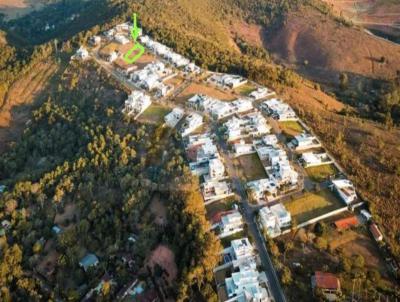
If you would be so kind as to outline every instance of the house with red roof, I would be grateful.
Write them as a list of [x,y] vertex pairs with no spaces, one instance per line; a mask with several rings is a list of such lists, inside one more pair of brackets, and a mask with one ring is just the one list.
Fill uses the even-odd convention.
[[359,223],[358,219],[356,216],[352,216],[346,218],[340,219],[334,222],[335,225],[338,230],[344,230],[353,227],[357,226]]
[[318,291],[322,292],[326,299],[330,301],[334,301],[337,300],[337,296],[341,294],[341,290],[340,281],[334,274],[318,271],[317,270],[313,276],[312,275],[311,281],[311,285],[314,293]]

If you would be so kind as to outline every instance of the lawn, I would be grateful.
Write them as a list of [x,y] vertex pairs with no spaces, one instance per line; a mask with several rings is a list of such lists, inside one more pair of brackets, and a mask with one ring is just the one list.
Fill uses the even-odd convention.
[[234,93],[240,94],[246,96],[247,96],[257,88],[252,84],[250,83],[246,83],[238,87],[234,90],[236,92]]
[[332,211],[340,208],[345,206],[330,190],[326,189],[316,193],[307,192],[300,198],[290,201],[284,203],[285,206],[295,220],[299,224]]
[[304,130],[300,123],[296,121],[285,121],[283,122],[279,122],[279,125],[281,129],[284,133],[285,135],[293,137],[303,132]]
[[206,206],[206,210],[207,214],[206,216],[209,221],[217,214],[221,212],[223,212],[233,210],[233,204],[235,203],[235,199],[233,198],[229,198],[227,199],[218,201],[210,204]]
[[305,169],[308,175],[312,180],[317,182],[321,182],[325,180],[330,176],[334,175],[338,172],[337,171],[336,167],[332,164],[328,164],[330,165],[323,165],[319,166],[311,167]]
[[152,124],[159,124],[164,122],[164,118],[171,110],[171,109],[158,105],[157,105],[152,104],[148,109],[144,111],[142,115],[140,115],[139,120],[140,121]]
[[267,176],[263,166],[260,160],[259,159],[257,154],[251,154],[247,155],[244,155],[238,158],[239,161],[242,168],[243,175],[246,179],[248,181],[258,180],[259,179],[266,178]]

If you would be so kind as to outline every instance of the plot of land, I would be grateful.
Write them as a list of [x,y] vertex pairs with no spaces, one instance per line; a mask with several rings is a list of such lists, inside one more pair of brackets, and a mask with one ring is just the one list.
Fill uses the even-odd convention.
[[246,96],[247,96],[257,88],[252,84],[250,83],[245,83],[247,84],[242,85],[234,90],[236,92],[234,93],[240,94]]
[[337,209],[344,207],[344,205],[332,192],[326,189],[316,193],[306,193],[303,197],[284,203],[285,206],[297,223],[302,223],[311,219],[322,215]]
[[286,121],[282,122],[279,122],[279,125],[282,131],[287,135],[293,137],[303,132],[304,130],[300,123],[296,121]]
[[330,165],[324,165],[306,168],[306,171],[309,177],[313,180],[319,182],[321,182],[325,180],[330,176],[331,176],[335,175],[338,171],[337,170],[333,164],[328,164]]
[[263,166],[257,155],[258,154],[251,154],[249,155],[244,155],[240,157],[238,159],[242,168],[243,174],[247,181],[250,181],[265,178],[267,176]]
[[1,13],[5,14],[6,18],[6,20],[14,19],[20,17],[29,13],[34,10],[42,8],[44,5],[43,0],[0,0],[0,13]]
[[179,94],[176,99],[176,102],[184,104],[191,97],[196,94],[202,94],[222,100],[230,101],[236,99],[237,97],[235,94],[229,91],[223,91],[214,87],[208,86],[205,84],[193,83],[190,85]]
[[216,215],[221,212],[224,212],[229,211],[233,209],[233,205],[234,201],[233,199],[231,200],[227,199],[229,200],[223,200],[212,203],[206,206],[206,210],[207,214],[206,216],[207,220],[212,221],[215,216]]
[[138,120],[142,122],[153,124],[159,124],[164,122],[164,118],[166,114],[167,114],[172,110],[168,108],[158,105],[156,105],[152,104],[147,110],[143,112],[143,113],[139,118]]
[[175,260],[175,256],[171,249],[164,245],[159,245],[152,253],[148,261],[148,265],[153,269],[156,264],[157,264],[163,268],[166,272],[168,281],[171,283],[176,279],[177,275],[177,266]]

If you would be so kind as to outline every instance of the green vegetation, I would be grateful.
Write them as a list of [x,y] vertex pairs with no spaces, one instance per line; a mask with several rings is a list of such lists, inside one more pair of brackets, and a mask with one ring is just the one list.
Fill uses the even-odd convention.
[[[85,292],[79,289],[95,287],[106,270],[112,275],[117,285],[108,289],[106,296],[98,299],[114,300],[117,291],[131,280],[132,271],[137,272],[156,245],[163,243],[172,248],[178,263],[178,279],[167,287],[170,296],[181,302],[195,293],[203,295],[205,300],[213,299],[215,294],[210,286],[212,278],[212,269],[219,261],[220,243],[209,230],[210,226],[206,219],[203,200],[185,162],[177,136],[167,136],[163,128],[129,122],[120,112],[120,106],[127,94],[94,66],[84,68],[75,62],[62,76],[57,92],[52,92],[48,99],[33,115],[33,120],[18,143],[0,158],[0,177],[9,189],[0,198],[0,218],[10,220],[11,226],[5,235],[14,237],[11,245],[1,237],[1,300],[47,300],[54,297],[72,301],[80,300]],[[144,215],[154,194],[161,194],[166,203],[168,220],[166,227],[155,225],[151,215]],[[85,272],[78,266],[79,260],[88,252],[96,254],[100,260],[100,265]],[[51,272],[47,275],[40,281],[30,273],[40,267],[48,255],[55,258]],[[133,269],[119,260],[121,253],[135,259]],[[59,236],[53,235],[51,229],[57,220],[63,231]],[[129,244],[128,238],[134,233],[137,238],[135,245]]]
[[160,124],[164,123],[164,117],[172,110],[170,109],[160,105],[156,105],[152,104],[149,108],[147,108],[139,118],[140,121],[142,121],[154,124]]
[[304,196],[294,200],[287,202],[285,202],[285,206],[297,223],[302,223],[311,219],[322,215],[345,206],[330,190],[326,189],[317,193],[313,193],[307,192]]
[[338,172],[334,165],[332,164],[328,164],[326,165],[322,165],[313,167],[309,167],[305,169],[309,177],[314,181],[318,182],[322,182],[326,180],[329,176],[333,176],[334,175]]
[[247,96],[257,88],[252,84],[248,83],[246,83],[235,89],[235,92],[242,95]]
[[240,161],[241,169],[247,181],[250,181],[264,178],[266,177],[266,173],[262,163],[259,158],[257,154],[251,154],[249,155],[244,155],[239,157],[238,159],[239,163]]
[[279,122],[279,125],[284,134],[290,137],[293,137],[303,132],[304,130],[300,123],[296,121],[286,121],[282,122]]

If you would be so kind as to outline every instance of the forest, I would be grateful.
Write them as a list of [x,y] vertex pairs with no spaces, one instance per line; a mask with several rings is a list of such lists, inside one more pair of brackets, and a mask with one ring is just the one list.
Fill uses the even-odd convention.
[[[104,273],[110,274],[117,284],[96,298],[100,301],[112,301],[119,289],[142,268],[148,255],[155,246],[161,243],[171,246],[179,262],[179,273],[177,283],[172,285],[171,295],[182,302],[194,292],[204,295],[205,299],[215,299],[215,293],[211,287],[212,269],[219,260],[220,245],[214,235],[208,231],[209,225],[204,216],[204,205],[196,183],[191,176],[180,147],[180,141],[176,133],[169,133],[162,128],[134,123],[120,113],[121,105],[126,95],[125,91],[94,66],[85,67],[78,64],[67,69],[62,76],[61,84],[42,106],[33,113],[33,120],[18,143],[0,158],[0,177],[9,190],[0,196],[0,219],[9,221],[10,225],[5,230],[6,236],[1,237],[2,254],[0,284],[2,301],[52,300],[59,297],[74,301],[81,299],[82,288],[93,288]],[[160,193],[166,201],[169,222],[165,229],[153,224],[154,217],[145,214],[154,193]],[[89,251],[97,255],[101,263],[96,269],[85,272],[78,266],[79,260]],[[40,269],[41,263],[50,254],[58,256],[49,274],[44,276]],[[58,218],[68,211],[72,213],[60,225],[63,231],[56,236],[51,230]],[[129,255],[135,259],[133,269],[120,261],[120,254]],[[132,246],[127,239],[134,234],[138,243]]]

